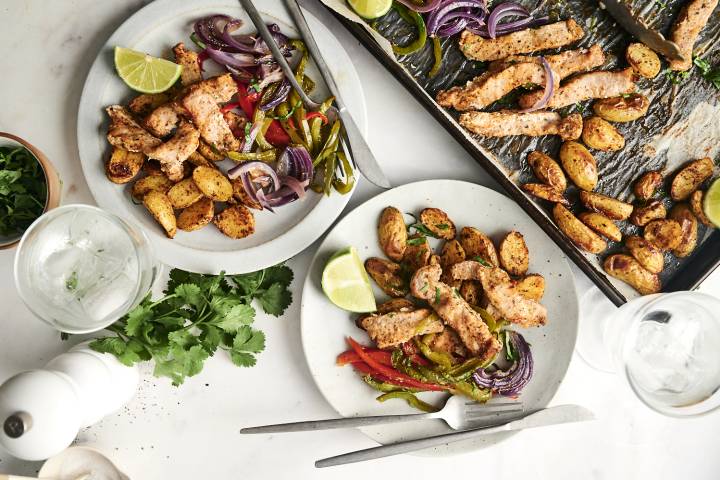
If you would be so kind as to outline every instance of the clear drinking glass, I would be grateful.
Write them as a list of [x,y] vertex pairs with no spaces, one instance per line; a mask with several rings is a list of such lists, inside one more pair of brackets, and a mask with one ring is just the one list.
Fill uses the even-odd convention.
[[701,292],[679,292],[641,297],[617,308],[609,302],[599,290],[593,288],[582,301],[586,314],[582,318],[577,351],[592,367],[621,374],[638,398],[651,408],[665,415],[681,417],[702,415],[720,407],[720,299]]
[[38,218],[24,233],[15,257],[15,281],[20,296],[29,309],[39,318],[62,332],[73,333],[86,333],[100,330],[110,325],[139,303],[150,289],[159,271],[149,241],[142,231],[114,215],[92,206],[84,205],[67,205],[52,210]]

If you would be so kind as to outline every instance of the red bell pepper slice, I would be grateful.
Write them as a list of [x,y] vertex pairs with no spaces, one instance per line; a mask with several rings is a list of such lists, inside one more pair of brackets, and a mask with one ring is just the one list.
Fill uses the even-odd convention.
[[[389,366],[392,366],[391,353],[389,352],[377,349],[366,349],[365,351],[377,361],[381,364]],[[349,363],[363,362],[362,361],[353,349],[344,352],[338,356],[336,362],[338,366],[343,366]]]
[[322,120],[323,125],[328,125],[329,121],[326,115],[320,112],[310,112],[306,114],[306,120],[310,120],[314,118],[321,118]]
[[276,147],[285,147],[289,145],[291,140],[289,136],[285,131],[277,120],[273,120],[264,135],[266,140],[271,144]]
[[238,103],[248,118],[252,120],[256,105],[261,95],[255,90],[248,91],[248,85],[237,81],[238,91]]

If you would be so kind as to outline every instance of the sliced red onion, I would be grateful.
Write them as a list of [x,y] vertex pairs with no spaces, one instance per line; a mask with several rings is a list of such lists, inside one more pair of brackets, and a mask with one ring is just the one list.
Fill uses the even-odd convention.
[[553,96],[555,88],[555,77],[549,62],[541,55],[540,60],[544,68],[545,80],[544,93],[541,99],[538,100],[535,104],[528,108],[519,111],[522,113],[529,113],[544,108]]
[[[550,20],[549,17],[543,17],[535,19],[531,17],[527,17],[519,20],[498,25],[496,29],[496,36],[500,36],[529,28],[532,28],[547,24]],[[490,38],[488,30],[486,26],[468,26],[467,30],[475,34],[486,38]]]
[[278,160],[277,165],[277,171],[279,175],[291,176],[302,182],[309,181],[314,175],[312,160],[307,150],[301,146],[288,146]]
[[479,20],[483,19],[486,12],[486,7],[485,3],[478,0],[455,0],[443,4],[429,14],[427,21],[427,27],[428,35],[432,37],[436,35],[438,30],[446,23],[445,18],[446,16],[455,10],[460,9],[480,8],[482,12],[477,14],[476,19]]
[[248,35],[234,37],[231,32],[240,27],[243,23],[241,20],[235,19],[226,24],[221,34],[221,38],[226,44],[240,52],[252,53],[257,54],[258,52],[254,48],[255,38]]
[[498,23],[504,18],[510,16],[520,16],[524,18],[530,17],[529,12],[523,6],[513,2],[505,2],[495,7],[488,17],[487,21],[488,33],[491,38],[496,39]]
[[235,54],[215,49],[211,47],[207,47],[204,51],[213,60],[221,65],[236,68],[240,68],[253,67],[257,65],[254,55],[235,53]]
[[271,64],[261,64],[258,69],[258,73],[261,80],[258,85],[258,89],[262,90],[269,85],[280,81],[284,79],[285,77],[282,71],[279,66],[275,63]]
[[272,207],[268,201],[262,189],[258,189],[255,193],[254,195],[258,202],[263,208],[268,210],[269,211],[274,213],[274,211]]
[[270,110],[278,105],[284,101],[285,101],[291,89],[291,85],[287,79],[283,77],[283,78],[274,95],[267,103],[260,105],[260,109],[264,111]]
[[272,181],[274,191],[280,188],[280,183],[277,175],[274,169],[266,163],[259,161],[250,161],[239,164],[228,171],[228,176],[231,180],[245,175],[248,176],[252,175],[257,176],[264,175],[268,176]]
[[410,0],[396,0],[405,6],[409,9],[421,13],[427,13],[432,11],[436,9],[440,4],[443,0],[429,0],[426,5],[420,6]]
[[242,147],[242,153],[249,153],[251,150],[256,138],[262,127],[262,122],[258,122],[253,124],[247,134]]
[[527,384],[531,378],[533,374],[534,361],[528,344],[523,337],[523,336],[516,332],[510,332],[510,341],[518,357],[507,370],[496,370],[492,372],[487,372],[483,369],[478,369],[472,376],[474,382],[481,388],[488,388],[499,395],[508,396],[517,396]]
[[441,37],[449,37],[459,33],[465,29],[468,23],[468,20],[461,18],[457,18],[457,19],[446,24],[439,28],[436,33],[436,36]]
[[194,31],[200,40],[208,46],[211,46],[217,49],[223,49],[229,46],[220,40],[212,33],[216,31],[215,22],[219,19],[229,19],[229,17],[222,15],[211,15],[200,19],[194,23],[193,28]]
[[282,184],[288,187],[297,195],[298,199],[304,198],[305,194],[305,187],[302,182],[293,177],[289,176],[282,176],[284,177],[279,177]]

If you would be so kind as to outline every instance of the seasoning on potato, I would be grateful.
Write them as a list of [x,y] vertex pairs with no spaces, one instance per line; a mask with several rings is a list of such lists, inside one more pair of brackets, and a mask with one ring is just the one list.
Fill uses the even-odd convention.
[[390,296],[400,298],[406,296],[409,292],[407,283],[404,279],[402,273],[402,267],[396,263],[389,260],[375,257],[370,257],[365,262],[365,269],[370,276],[381,289],[385,293]]
[[591,192],[582,191],[580,194],[580,199],[583,205],[590,210],[601,213],[614,220],[625,220],[633,213],[633,206],[627,203],[605,195]]
[[692,213],[696,216],[699,221],[708,227],[715,228],[714,224],[712,223],[704,212],[703,206],[704,192],[701,190],[697,190],[693,192],[689,198],[689,202]]
[[597,233],[611,240],[618,242],[622,240],[622,233],[618,226],[609,218],[602,214],[594,212],[583,212],[578,215],[578,217],[581,221]]
[[677,172],[672,182],[670,191],[672,199],[676,201],[685,200],[706,180],[712,176],[714,167],[714,162],[708,157],[690,162]]
[[130,152],[118,147],[114,147],[110,158],[106,164],[106,176],[112,182],[118,184],[123,184],[132,180],[140,171],[145,161],[145,155],[138,152]]
[[233,198],[237,201],[252,209],[259,210],[263,210],[262,206],[259,202],[252,199],[247,193],[244,187],[242,178],[239,177],[231,181],[233,189]]
[[456,234],[456,227],[445,212],[436,208],[425,208],[420,212],[419,219],[420,221],[435,237],[447,240],[452,240]]
[[177,227],[182,230],[187,231],[194,231],[203,228],[211,222],[214,216],[214,203],[210,198],[201,196],[198,200],[185,208],[177,217]]
[[516,287],[519,293],[525,297],[539,302],[544,295],[545,289],[545,280],[543,276],[539,274],[532,274],[526,276],[517,282]]
[[237,204],[227,208],[214,217],[213,222],[220,231],[227,236],[234,239],[239,239],[244,238],[254,233],[255,229],[255,221],[252,213],[245,205]]
[[143,203],[157,221],[163,228],[169,238],[174,238],[177,228],[176,219],[172,205],[166,194],[158,190],[151,190],[144,195],[143,199]]
[[583,142],[589,147],[597,150],[606,151],[618,151],[625,147],[625,139],[612,124],[598,116],[594,116],[585,120],[583,129],[582,138]]
[[569,141],[562,144],[560,151],[560,159],[563,167],[568,176],[581,190],[592,191],[598,183],[598,177],[596,160],[586,147],[579,143],[574,141]]
[[650,221],[666,218],[667,214],[666,208],[661,201],[654,201],[644,206],[635,206],[630,219],[631,223],[637,226],[646,226]]
[[641,266],[639,262],[632,257],[624,254],[615,254],[607,257],[603,264],[604,270],[610,275],[628,284],[637,290],[640,294],[645,295],[659,292],[661,288],[659,277],[645,269]]
[[645,227],[643,235],[644,239],[657,248],[663,251],[672,250],[679,246],[682,239],[682,229],[680,224],[674,220],[654,220]]
[[560,204],[556,204],[553,210],[553,215],[560,230],[566,235],[579,247],[591,253],[600,253],[607,249],[607,242],[582,222],[566,208]]
[[628,95],[603,99],[596,100],[593,105],[593,110],[596,115],[608,121],[621,123],[634,121],[647,114],[650,104],[649,99],[641,94],[634,93]]
[[631,43],[626,50],[626,59],[636,73],[637,72],[640,76],[651,79],[655,77],[659,74],[661,67],[661,62],[657,54],[647,46],[641,43]]
[[203,195],[196,185],[192,178],[188,178],[177,183],[170,188],[167,194],[172,204],[175,209],[182,209],[187,207],[198,201]]
[[403,214],[395,207],[386,207],[381,213],[378,225],[378,238],[380,246],[384,253],[391,259],[397,262],[402,261],[407,244],[407,228],[403,218]]
[[460,243],[457,239],[454,239],[449,241],[445,242],[441,250],[440,260],[440,264],[443,269],[448,269],[453,265],[465,261],[466,257],[465,251]]
[[412,274],[419,269],[429,264],[429,261],[432,254],[432,250],[426,237],[419,234],[415,234],[408,239],[406,248],[403,257],[402,264],[408,273]]
[[563,193],[567,187],[567,181],[565,175],[560,166],[556,161],[544,153],[537,151],[532,151],[528,156],[528,162],[537,178],[543,183],[557,191]]
[[506,235],[500,244],[499,255],[500,264],[511,276],[522,276],[526,274],[529,267],[529,251],[524,239],[523,235],[516,231],[512,231]]
[[561,192],[554,188],[548,185],[535,183],[521,184],[521,188],[528,193],[538,198],[555,203],[561,203],[565,205],[569,205],[569,201],[565,198]]
[[459,238],[460,242],[464,250],[467,259],[475,259],[475,257],[479,257],[494,266],[499,266],[499,261],[496,249],[491,239],[475,228],[471,227],[465,227],[460,231]]
[[162,193],[167,193],[174,184],[163,174],[161,175],[152,175],[141,178],[133,184],[132,191],[132,196],[137,200],[142,200],[147,193],[151,191],[158,191]]
[[659,188],[663,181],[663,177],[661,173],[657,171],[650,171],[642,175],[635,183],[633,187],[633,191],[637,199],[643,201],[648,201],[654,196],[657,189]]
[[625,245],[633,257],[640,263],[642,267],[652,273],[658,274],[661,273],[664,267],[664,257],[663,253],[641,237],[637,236],[630,236],[625,239]]
[[467,280],[462,282],[462,284],[459,290],[460,295],[468,304],[473,305],[479,305],[481,300],[482,294],[482,288],[478,281],[469,281]]
[[697,219],[687,204],[682,203],[674,206],[669,213],[669,218],[679,223],[682,231],[680,243],[672,251],[675,256],[682,258],[689,256],[693,251],[697,245],[698,235],[698,223]]
[[200,166],[195,168],[192,174],[192,178],[200,191],[206,196],[216,201],[224,202],[228,200],[232,197],[233,191],[232,185],[226,176],[218,170],[213,168]]

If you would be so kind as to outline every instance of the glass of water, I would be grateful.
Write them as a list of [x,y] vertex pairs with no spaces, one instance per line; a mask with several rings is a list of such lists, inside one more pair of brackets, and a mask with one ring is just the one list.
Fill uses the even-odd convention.
[[15,281],[20,296],[29,309],[39,318],[62,332],[78,334],[101,330],[116,321],[140,302],[150,289],[159,271],[149,241],[143,232],[114,215],[89,205],[67,205],[50,211],[39,218],[27,229],[19,245],[15,259]]
[[631,389],[643,403],[662,414],[679,417],[696,416],[715,410],[720,406],[720,299],[701,292],[680,292],[652,295],[636,299],[617,309],[606,298],[600,299],[599,291],[590,291],[583,302],[590,314],[583,319],[577,352],[594,367],[604,370],[611,370],[621,374]]

